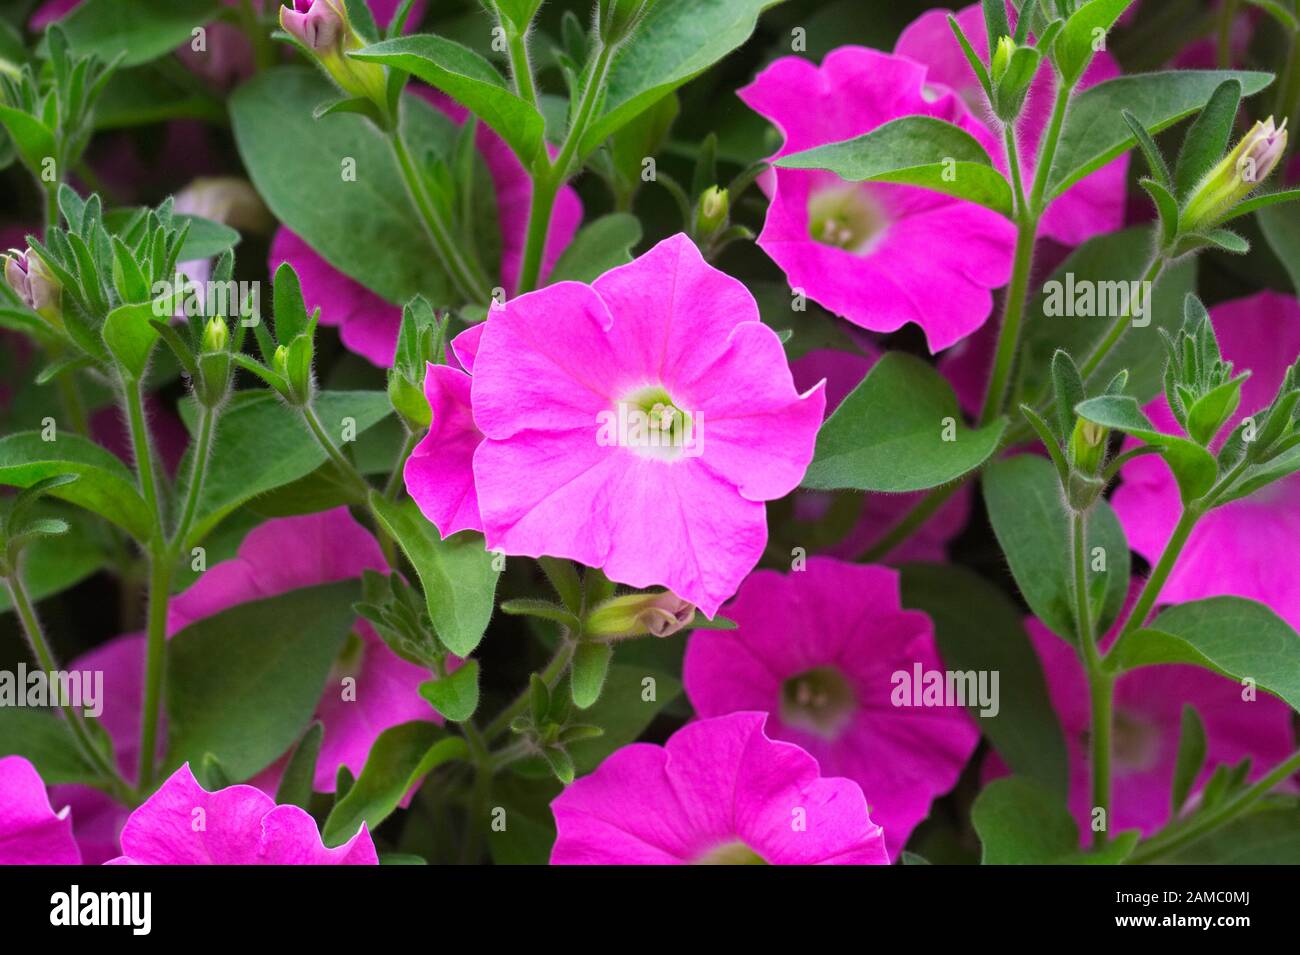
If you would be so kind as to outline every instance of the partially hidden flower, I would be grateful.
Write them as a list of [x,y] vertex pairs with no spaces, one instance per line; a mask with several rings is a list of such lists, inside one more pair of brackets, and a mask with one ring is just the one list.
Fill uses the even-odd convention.
[[4,278],[10,288],[25,306],[56,328],[63,328],[62,307],[62,287],[54,275],[36,253],[12,248],[4,258]]
[[434,425],[406,464],[405,484],[422,511],[446,535],[464,526],[484,530],[488,548],[516,555],[569,557],[637,589],[662,585],[711,617],[757,561],[766,543],[765,503],[795,489],[810,461],[825,399],[820,385],[801,395],[795,390],[779,339],[760,319],[754,298],[741,283],[706,264],[694,244],[681,233],[662,242],[630,264],[611,270],[590,285],[564,281],[493,308],[486,321],[455,338],[452,349],[466,371],[448,368],[425,379]]
[[[269,263],[272,274],[281,262],[289,262],[298,273],[308,308],[320,307],[322,324],[337,327],[344,346],[382,368],[392,366],[402,310],[340,271],[289,229],[280,227],[272,244]],[[504,141],[486,125],[480,123],[476,135],[476,145],[493,183],[501,236],[501,282],[509,294],[517,288],[523,255],[532,193],[532,180]],[[582,219],[582,205],[573,187],[565,186],[558,195],[544,250],[542,274],[547,275],[575,234]],[[414,82],[407,89],[423,97],[454,122],[462,125],[469,113],[442,94]]]
[[[1005,284],[1011,275],[1014,228],[1004,216],[978,205],[917,187],[882,183],[850,183],[827,171],[778,169],[761,181],[772,199],[758,244],[783,270],[790,284],[831,311],[870,331],[891,332],[910,322],[921,326],[931,350],[937,352],[964,338],[984,323],[992,309],[992,290]],[[777,157],[862,135],[887,122],[909,115],[934,116],[962,127],[993,153],[996,140],[951,92],[934,93],[925,67],[906,58],[859,47],[842,47],[828,54],[820,68],[799,57],[781,57],[737,94],[751,108],[774,123],[785,136]]]
[[[981,6],[978,2],[955,12],[932,8],[904,29],[895,46],[895,53],[926,67],[927,96],[941,102],[954,93],[966,106],[971,117],[984,125],[992,136],[1000,129],[981,87],[949,25],[948,17],[954,15],[978,57],[989,63],[987,34]],[[1050,202],[1040,221],[1039,234],[1066,245],[1077,245],[1094,236],[1120,229],[1124,221],[1128,155],[1123,155],[1085,177]],[[1035,160],[1051,114],[1054,82],[1051,67],[1043,63],[1031,84],[1025,106],[1016,124],[1018,149],[1023,180],[1027,190],[1035,174]],[[1098,51],[1076,88],[1080,91],[1120,75],[1119,65],[1107,51]],[[999,134],[983,141],[1001,172],[1009,173],[1006,151]],[[1015,11],[1009,11],[1013,27],[1015,22]]]
[[[1294,627],[1300,628],[1300,579],[1295,572],[1296,543],[1300,540],[1300,474],[1293,474],[1242,498],[1209,511],[1199,520],[1162,590],[1161,600],[1173,604],[1220,595],[1233,595],[1263,602]],[[1300,349],[1300,302],[1292,295],[1266,292],[1223,303],[1209,310],[1224,361],[1253,374],[1243,383],[1240,407],[1222,429],[1226,436],[1245,418],[1268,406]],[[1159,558],[1179,518],[1181,507],[1177,483],[1160,455],[1138,457],[1125,464],[1112,502],[1132,547],[1152,564]],[[1143,409],[1158,428],[1168,433],[1183,433],[1162,395]]]
[[76,865],[81,863],[81,856],[72,833],[72,822],[68,806],[57,812],[52,808],[44,783],[34,766],[25,758],[17,755],[0,758],[0,843],[0,865]]
[[745,712],[691,723],[674,734],[663,747],[636,742],[613,753],[592,773],[575,781],[552,802],[558,833],[551,857],[551,864],[881,864],[888,862],[881,829],[871,820],[862,790],[852,780],[821,776],[816,761],[797,746],[771,739],[764,733],[765,713]]
[[1286,118],[1277,126],[1270,115],[1266,120],[1258,121],[1225,157],[1211,169],[1192,191],[1181,216],[1183,227],[1190,232],[1201,231],[1214,227],[1266,180],[1280,161],[1285,151],[1288,139]]
[[850,778],[866,793],[872,819],[883,828],[891,859],[900,852],[914,827],[928,816],[932,801],[952,788],[978,743],[979,733],[965,707],[950,700],[924,702],[920,684],[936,673],[947,682],[928,615],[902,608],[897,570],[814,557],[787,575],[764,569],[751,574],[723,612],[738,625],[734,631],[693,630],[688,642],[683,674],[688,696],[696,712],[704,719],[735,711],[766,711],[770,736],[798,745],[816,759],[823,773]]
[[279,25],[314,57],[344,92],[354,97],[365,97],[378,105],[386,102],[386,78],[384,68],[377,64],[353,59],[348,54],[367,45],[350,21],[344,0],[292,0],[291,4],[279,7]]
[[378,856],[365,823],[343,846],[325,847],[313,816],[296,805],[278,805],[265,793],[251,785],[234,785],[211,793],[198,784],[186,762],[145,802],[132,812],[121,833],[122,854],[108,863],[116,865],[378,865]]

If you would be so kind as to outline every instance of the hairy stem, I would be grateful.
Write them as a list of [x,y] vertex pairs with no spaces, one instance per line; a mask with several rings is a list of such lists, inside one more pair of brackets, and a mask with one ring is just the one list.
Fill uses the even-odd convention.
[[165,553],[152,553],[148,597],[145,676],[140,742],[138,788],[143,793],[153,787],[165,665],[167,617],[174,564]]
[[172,539],[171,548],[174,554],[184,550],[187,543],[186,539],[193,524],[206,472],[212,446],[218,412],[213,409],[204,407],[201,412],[198,438],[195,446],[189,484],[181,516]]
[[[528,708],[530,699],[530,689],[526,687],[512,703],[499,713],[484,729],[483,735],[486,740],[492,741],[509,729],[511,722]],[[576,640],[567,634],[563,638],[554,656],[540,675],[548,687],[553,689],[568,666],[576,647]]]
[[1145,583],[1133,608],[1106,656],[1111,659],[1145,622],[1156,602],[1191,533],[1202,515],[1200,510],[1185,508],[1162,554]]
[[[1111,762],[1114,678],[1104,670],[1098,651],[1090,604],[1087,568],[1086,520],[1083,514],[1076,511],[1071,517],[1071,545],[1073,557],[1073,582],[1077,637],[1088,679],[1091,707],[1091,734],[1092,806],[1103,810],[1103,818],[1108,821],[1111,791],[1110,766]],[[1094,847],[1104,846],[1107,839],[1106,826],[1094,832]]]

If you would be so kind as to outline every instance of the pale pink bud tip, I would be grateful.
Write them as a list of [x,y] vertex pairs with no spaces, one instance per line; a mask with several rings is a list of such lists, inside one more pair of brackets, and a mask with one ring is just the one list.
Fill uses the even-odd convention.
[[280,23],[283,29],[309,49],[319,53],[336,47],[345,29],[345,25],[337,10],[324,0],[296,0],[293,7],[282,7],[280,11]]

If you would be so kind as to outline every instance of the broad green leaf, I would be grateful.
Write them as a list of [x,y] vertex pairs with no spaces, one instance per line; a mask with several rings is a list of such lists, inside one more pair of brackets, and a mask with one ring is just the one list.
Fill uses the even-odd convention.
[[1261,807],[1212,832],[1164,860],[1174,865],[1300,865],[1300,807],[1292,805]]
[[614,132],[670,92],[701,73],[746,42],[753,33],[760,13],[782,0],[656,0],[630,40],[613,57],[601,117],[588,129],[581,142],[579,156],[591,153]]
[[819,432],[814,460],[805,475],[804,486],[817,489],[850,489],[895,492],[929,489],[952,481],[980,466],[994,453],[1007,424],[1004,417],[978,430],[966,426],[950,385],[931,365],[906,353],[894,352],[885,354],[824,424]]
[[178,47],[191,43],[194,30],[203,27],[222,7],[213,0],[85,0],[60,21],[72,52],[77,55],[97,54],[105,62],[123,53],[122,66],[135,66],[171,53]]
[[1300,709],[1300,635],[1267,606],[1240,597],[1222,596],[1175,605],[1162,612],[1150,625],[1121,644],[1113,663],[1120,671],[1164,663],[1191,663],[1239,680],[1252,679],[1261,688],[1281,698],[1296,709]]
[[[326,462],[327,456],[298,414],[269,392],[249,392],[228,404],[219,421],[207,473],[199,498],[197,516],[187,546],[196,545],[232,511],[261,494],[310,475]],[[348,419],[352,419],[358,436],[392,412],[385,392],[322,392],[318,395],[314,404],[323,423],[340,441]],[[193,403],[182,403],[182,415],[193,433],[196,415]],[[185,462],[179,472],[185,476],[177,493],[182,499],[190,470]]]
[[[400,171],[383,136],[361,117],[343,113],[312,119],[311,106],[333,96],[333,88],[314,70],[286,67],[262,72],[237,90],[230,100],[231,118],[238,148],[257,190],[279,220],[309,243],[330,264],[394,304],[404,304],[420,293],[431,302],[448,302],[450,283],[401,184]],[[448,156],[456,135],[456,125],[418,97],[408,96],[403,101],[403,123],[414,154]],[[343,174],[355,164],[355,181],[346,181]]]
[[590,283],[608,270],[632,261],[631,249],[642,239],[642,227],[637,217],[624,213],[613,213],[595,220],[582,228],[557,261],[547,280],[548,285],[563,281]]
[[23,757],[34,765],[46,784],[83,783],[94,781],[98,775],[83,756],[63,717],[46,710],[5,705],[0,707],[0,757],[15,755]]
[[403,549],[416,571],[422,584],[431,621],[440,640],[451,652],[463,658],[471,653],[482,638],[492,615],[499,572],[494,567],[494,555],[486,551],[482,536],[472,532],[463,532],[442,540],[436,528],[422,516],[412,500],[397,505],[372,492],[370,503],[375,515]]
[[1096,31],[1100,30],[1104,35],[1131,4],[1134,0],[1090,0],[1071,14],[1058,34],[1053,46],[1055,60],[1066,87],[1073,87],[1083,75],[1096,52]]
[[[1132,297],[1132,283],[1141,280],[1152,249],[1151,228],[1144,226],[1096,237],[1077,248],[1053,273],[1028,306],[1022,343],[1021,377],[1018,388],[1020,399],[1035,404],[1049,396],[1048,374],[1054,352],[1062,348],[1082,364],[1112,328],[1122,311],[1122,304]],[[1130,372],[1127,391],[1143,403],[1160,394],[1165,356],[1159,328],[1175,334],[1182,325],[1185,296],[1195,290],[1196,259],[1189,258],[1166,268],[1151,290],[1150,313],[1139,320],[1147,324],[1131,325],[1089,378],[1094,393],[1100,390],[1122,369]]]
[[50,496],[59,498],[96,513],[118,525],[140,541],[149,540],[153,521],[147,505],[137,489],[135,479],[124,463],[110,452],[76,434],[61,432],[55,441],[45,442],[40,432],[24,432],[0,439],[0,484],[24,488],[51,476],[70,473],[79,475],[78,481],[51,490]]
[[468,751],[464,739],[450,735],[442,728],[431,722],[413,721],[388,728],[380,734],[371,749],[361,774],[346,795],[335,804],[323,827],[322,836],[326,845],[339,845],[354,836],[364,824],[372,831],[395,810],[406,793],[427,774],[445,762],[465,758]]
[[491,63],[469,48],[440,36],[421,34],[382,41],[351,54],[354,58],[374,62],[410,73],[439,89],[467,108],[500,135],[516,154],[526,168],[531,168],[542,147],[545,123],[542,116],[535,105],[519,97],[498,70]]
[[556,827],[550,804],[565,788],[554,777],[530,778],[511,773],[502,773],[495,779],[492,793],[494,802],[506,809],[508,823],[502,831],[490,830],[486,836],[493,862],[498,865],[544,865],[548,863],[556,836]]
[[101,131],[150,125],[176,119],[199,119],[213,125],[225,124],[226,118],[224,104],[220,99],[201,90],[183,87],[154,64],[120,71],[113,75],[95,107],[94,116],[95,130]]
[[1178,483],[1183,502],[1190,503],[1208,492],[1217,478],[1218,466],[1213,455],[1203,447],[1183,437],[1163,434],[1156,429],[1133,397],[1124,395],[1105,395],[1080,403],[1076,410],[1081,417],[1110,429],[1124,432],[1144,443],[1159,447]]
[[114,309],[106,317],[102,330],[102,337],[109,351],[127,372],[133,381],[138,381],[144,376],[152,349],[160,337],[158,331],[151,325],[151,321],[161,319],[171,314],[170,302],[159,312],[152,302],[122,304]]
[[1281,205],[1260,209],[1257,218],[1268,244],[1285,269],[1297,294],[1300,295],[1300,216],[1296,215],[1295,210]]
[[983,846],[982,865],[1024,864],[1119,864],[1129,855],[1137,844],[1139,833],[1135,830],[1119,834],[1103,849],[1095,853],[1084,853],[1079,848],[1079,830],[1062,800],[1053,797],[1036,783],[1018,776],[993,781],[976,798],[971,811],[971,820]]
[[[32,600],[38,601],[68,589],[102,568],[108,561],[106,541],[102,539],[101,526],[83,514],[74,514],[71,508],[57,508],[45,503],[41,508],[41,513],[62,518],[69,524],[69,532],[56,536],[43,536],[24,546],[21,560],[22,578]],[[0,615],[11,609],[12,603],[8,588],[0,583]]]
[[453,722],[464,722],[473,716],[479,701],[479,663],[470,658],[454,671],[443,677],[423,682],[419,687],[419,693],[427,701],[445,718]]
[[570,679],[573,699],[576,706],[584,710],[590,708],[599,698],[607,676],[614,649],[609,644],[597,643],[583,643],[577,648],[572,662]]
[[[1040,621],[1059,636],[1073,644],[1075,631],[1072,595],[1073,566],[1069,542],[1069,518],[1055,470],[1046,458],[1026,454],[993,462],[983,475],[984,497],[993,529],[1023,597]],[[1102,634],[1117,617],[1128,589],[1131,555],[1122,529],[1107,501],[1099,500],[1087,515],[1087,550],[1091,607],[1097,635]],[[1105,571],[1091,569],[1104,563]]]
[[8,132],[19,154],[30,169],[40,170],[45,158],[55,156],[54,133],[38,119],[10,106],[0,103],[0,123]]
[[902,571],[902,600],[905,607],[926,612],[934,622],[936,639],[945,667],[951,671],[991,671],[999,674],[999,713],[980,717],[977,706],[970,707],[975,722],[1014,773],[1035,780],[1063,800],[1067,792],[1068,764],[1063,735],[1048,693],[1040,660],[1026,634],[1021,610],[995,587],[971,571],[957,565],[909,564]]
[[1134,146],[1137,141],[1120,112],[1128,108],[1153,135],[1200,110],[1218,86],[1227,79],[1236,78],[1242,83],[1243,95],[1250,96],[1267,87],[1272,80],[1271,74],[1256,72],[1179,70],[1123,76],[1100,83],[1082,92],[1073,100],[1052,165],[1047,188],[1048,197],[1054,198],[1079,180]]
[[821,146],[782,157],[774,162],[777,167],[796,169],[827,169],[850,181],[894,182],[916,185],[984,205],[1010,218],[1014,214],[1010,184],[994,167],[988,154],[973,136],[951,123],[925,116],[910,116],[894,120],[854,139]]
[[285,768],[276,792],[275,801],[277,805],[291,804],[310,811],[314,777],[323,737],[323,724],[317,720],[309,729],[297,745]]
[[356,620],[352,605],[361,597],[359,581],[346,581],[291,591],[277,596],[241,604],[191,624],[172,637],[168,651],[165,690],[169,735],[167,766],[174,767],[186,761],[196,764],[211,752],[234,781],[247,780],[281,756],[303,732],[317,706],[328,676]]

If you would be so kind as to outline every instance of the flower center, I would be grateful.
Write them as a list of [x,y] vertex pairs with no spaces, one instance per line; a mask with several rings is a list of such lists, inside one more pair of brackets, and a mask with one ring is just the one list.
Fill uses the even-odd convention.
[[697,456],[701,451],[702,419],[685,411],[661,385],[650,385],[629,393],[617,402],[615,410],[602,413],[597,439],[600,445],[626,447],[644,456],[661,460],[675,460],[684,456]]
[[1157,761],[1159,745],[1159,733],[1153,725],[1139,717],[1117,709],[1114,716],[1113,731],[1113,749],[1117,766],[1134,771],[1142,771],[1152,768]]
[[851,687],[843,675],[834,667],[818,667],[787,679],[781,686],[780,716],[787,725],[805,730],[828,739],[834,739],[849,721],[856,705],[856,699]]
[[698,857],[694,863],[699,865],[766,865],[767,863],[760,855],[742,842],[737,841],[720,845]]
[[866,190],[852,185],[820,190],[810,197],[808,206],[810,235],[815,241],[857,254],[867,254],[889,223],[882,209]]

